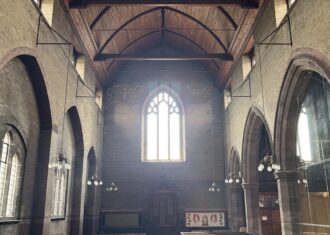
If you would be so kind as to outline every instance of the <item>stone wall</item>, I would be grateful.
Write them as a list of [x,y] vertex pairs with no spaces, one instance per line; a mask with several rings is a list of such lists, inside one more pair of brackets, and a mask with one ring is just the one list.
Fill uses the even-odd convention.
[[[89,150],[94,146],[98,166],[101,160],[100,150],[102,142],[102,134],[98,119],[102,119],[102,114],[100,114],[94,98],[79,98],[76,94],[93,96],[81,82],[77,81],[78,75],[73,64],[68,63],[69,50],[73,51],[72,46],[48,44],[37,44],[39,11],[33,0],[14,0],[5,2],[1,5],[1,9],[0,40],[0,67],[1,111],[2,123],[11,118],[17,120],[19,131],[23,133],[28,149],[26,159],[26,169],[23,184],[23,192],[19,220],[13,223],[0,222],[0,234],[7,234],[52,234],[63,234],[63,231],[70,231],[70,220],[77,220],[80,225],[78,229],[72,232],[76,234],[82,234],[83,212],[86,187],[86,179],[87,157]],[[63,221],[51,221],[51,215],[53,195],[53,171],[47,168],[48,160],[56,157],[61,150],[63,118],[70,107],[77,107],[83,138],[83,162],[81,182],[80,209],[80,215],[74,219],[69,208]],[[43,90],[48,98],[52,127],[42,127],[45,123],[39,125],[39,116],[48,111],[36,103],[47,103],[47,101],[38,99],[38,90],[30,84],[35,78],[35,67],[40,67],[45,86]],[[59,0],[54,0],[54,13],[52,27],[70,42],[73,38],[73,31]],[[39,43],[52,43],[61,42],[58,38],[42,21],[39,28]],[[91,65],[86,64],[84,83],[93,89],[96,83],[96,77]],[[17,56],[26,55],[37,62],[32,69],[31,64],[22,62]],[[98,210],[95,206],[94,218],[98,218]],[[46,156],[39,156],[41,151],[47,152]],[[67,201],[77,200],[68,196]],[[29,74],[27,70],[33,71]],[[42,136],[40,141],[38,135]]]
[[[250,128],[246,124],[251,110],[256,112],[260,117],[269,131],[273,151],[276,152],[275,145],[280,146],[280,140],[275,138],[275,133],[280,130],[275,130],[277,112],[279,105],[279,100],[280,94],[287,71],[294,58],[316,58],[320,61],[329,64],[330,52],[330,44],[328,39],[330,35],[329,29],[330,23],[328,19],[330,15],[328,9],[330,6],[330,2],[325,0],[317,0],[313,1],[303,0],[297,0],[289,12],[290,23],[283,20],[283,26],[279,28],[264,42],[274,44],[289,44],[287,45],[264,45],[258,44],[274,30],[276,29],[274,0],[266,1],[266,6],[258,20],[253,32],[253,36],[255,41],[254,52],[256,59],[256,63],[249,75],[251,87],[251,98],[240,98],[232,97],[232,101],[225,112],[226,144],[226,156],[229,160],[231,148],[238,149],[241,161],[241,169],[247,168],[247,171],[256,172],[257,169],[248,168],[248,162],[257,161],[251,156],[244,155],[244,150],[249,146],[243,146],[244,131]],[[230,82],[232,90],[238,88],[243,82],[241,63],[239,61],[230,78]],[[249,95],[249,84],[247,81],[233,96]],[[288,209],[289,198],[280,198],[285,204]],[[290,25],[291,23],[292,47],[290,44]],[[279,163],[281,157],[274,154]],[[254,215],[248,213],[247,217],[251,219]],[[282,192],[284,197],[286,192]]]
[[[207,190],[213,181],[224,179],[224,157],[223,115],[222,94],[213,84],[214,75],[208,73],[206,69],[197,62],[163,62],[132,62],[125,65],[123,69],[115,74],[114,83],[107,91],[105,100],[103,165],[102,175],[106,183],[115,182],[118,186],[118,192],[108,192],[103,189],[101,205],[102,210],[143,210],[146,219],[145,226],[150,225],[148,219],[150,212],[150,195],[158,190],[163,189],[169,190],[177,195],[178,210],[181,214],[181,219],[177,219],[177,224],[182,226],[184,222],[182,217],[185,210],[226,210],[226,204],[223,195],[224,184],[221,183],[221,193],[211,193]],[[141,161],[142,112],[144,101],[153,90],[160,85],[166,85],[172,88],[178,95],[182,101],[185,113],[185,143],[186,161],[181,163],[153,163]]]

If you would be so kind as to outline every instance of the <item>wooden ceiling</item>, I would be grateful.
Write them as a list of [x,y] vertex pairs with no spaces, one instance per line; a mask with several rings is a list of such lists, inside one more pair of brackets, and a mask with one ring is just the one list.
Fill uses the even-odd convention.
[[[109,83],[112,73],[126,60],[200,60],[206,64],[207,68],[217,76],[218,85],[225,85],[236,61],[249,43],[251,31],[263,1],[247,0],[218,0],[211,1],[186,0],[193,4],[187,5],[183,4],[178,0],[149,1],[145,0],[136,1],[130,0],[73,0],[67,4],[70,15],[88,55],[93,62],[101,85],[105,86]],[[164,44],[179,51],[183,55],[145,55],[144,52],[151,48]],[[172,4],[161,5],[164,1]]]

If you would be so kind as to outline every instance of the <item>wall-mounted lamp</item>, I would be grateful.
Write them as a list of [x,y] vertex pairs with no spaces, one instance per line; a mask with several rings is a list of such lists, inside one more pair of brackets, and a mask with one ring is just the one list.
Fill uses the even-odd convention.
[[215,182],[213,182],[210,186],[208,190],[210,192],[219,192],[220,190],[220,189],[219,185]]
[[106,187],[106,191],[118,191],[118,186],[113,182],[111,182],[109,187]]
[[88,179],[87,184],[87,185],[92,186],[90,185],[101,186],[103,185],[103,180],[102,182],[101,178],[96,175],[93,175],[92,177]]

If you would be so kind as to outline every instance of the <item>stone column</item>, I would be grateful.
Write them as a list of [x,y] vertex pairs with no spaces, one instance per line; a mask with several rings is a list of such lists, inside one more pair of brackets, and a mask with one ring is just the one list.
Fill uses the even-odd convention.
[[231,204],[232,225],[232,230],[238,232],[240,227],[243,227],[244,225],[244,218],[245,216],[243,208],[243,202],[242,198],[243,194],[243,190],[240,184],[236,184],[238,185],[235,185],[230,188]]
[[247,232],[250,233],[256,234],[261,234],[261,223],[259,207],[259,184],[255,183],[244,183],[241,185],[243,185],[245,200],[246,221],[247,225]]
[[297,235],[302,234],[298,225],[299,219],[299,209],[297,189],[297,183],[298,173],[295,171],[279,171],[274,174],[277,181],[279,200],[280,211],[281,217],[281,223],[282,235]]

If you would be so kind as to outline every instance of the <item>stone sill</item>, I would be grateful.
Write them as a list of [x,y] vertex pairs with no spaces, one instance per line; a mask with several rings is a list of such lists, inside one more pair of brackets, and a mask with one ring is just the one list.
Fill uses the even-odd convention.
[[50,221],[59,221],[67,219],[64,217],[54,217],[50,219],[52,220]]
[[20,222],[22,220],[12,219],[3,219],[5,220],[0,220],[0,225],[11,224],[16,224]]

